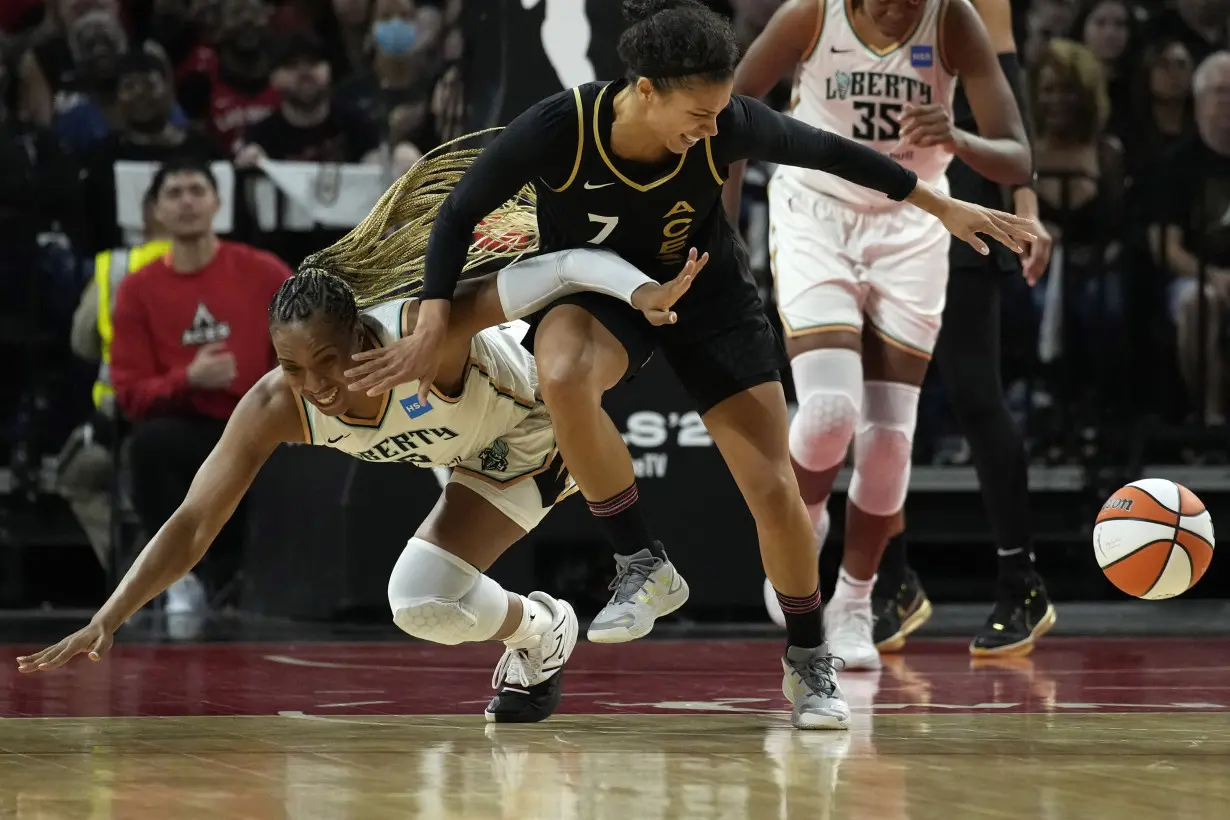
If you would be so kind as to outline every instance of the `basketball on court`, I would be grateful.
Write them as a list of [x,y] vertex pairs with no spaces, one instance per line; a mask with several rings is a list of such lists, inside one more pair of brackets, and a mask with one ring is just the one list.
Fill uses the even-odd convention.
[[1187,488],[1167,479],[1147,478],[1130,483],[1114,493],[1101,508],[1093,533],[1093,544],[1098,563],[1109,580],[1122,591],[1135,597],[1153,600],[1175,597],[1187,591],[1203,576],[1213,556],[1214,532],[1210,515],[1202,501]]

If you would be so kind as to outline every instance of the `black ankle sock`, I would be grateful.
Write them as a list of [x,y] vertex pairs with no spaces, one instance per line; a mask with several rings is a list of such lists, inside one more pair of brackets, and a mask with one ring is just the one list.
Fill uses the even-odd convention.
[[824,641],[820,595],[818,588],[812,595],[803,597],[786,596],[779,592],[775,594],[785,617],[788,646],[793,646],[810,649],[820,646]]
[[890,538],[881,559],[877,575],[877,592],[883,590],[886,596],[896,595],[899,588],[905,581],[908,568],[908,561],[907,544],[904,531]]
[[642,550],[647,550],[656,557],[665,558],[661,545],[653,540],[639,506],[637,485],[634,483],[626,489],[605,501],[597,502],[588,502],[589,509],[602,525],[617,554],[624,555],[632,555]]
[[1012,550],[997,549],[997,552],[1000,578],[1007,577],[1030,575],[1034,572],[1034,555],[1031,547],[1026,546]]

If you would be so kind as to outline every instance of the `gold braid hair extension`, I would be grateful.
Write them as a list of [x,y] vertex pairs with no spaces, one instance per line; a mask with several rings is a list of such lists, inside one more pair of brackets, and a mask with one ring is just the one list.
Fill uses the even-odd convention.
[[[392,298],[413,295],[421,289],[428,241],[437,211],[482,148],[445,149],[501,129],[491,128],[451,140],[427,153],[388,189],[360,224],[333,245],[307,257],[298,268],[298,272],[319,271],[337,276],[353,289],[359,309],[363,309]],[[529,183],[479,224],[462,272],[468,271],[499,259],[514,260],[537,249],[536,192]]]

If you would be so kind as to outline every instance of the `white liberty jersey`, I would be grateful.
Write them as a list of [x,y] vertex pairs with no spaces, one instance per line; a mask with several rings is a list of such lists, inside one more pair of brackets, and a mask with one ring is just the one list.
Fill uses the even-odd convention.
[[[398,386],[387,394],[377,418],[371,420],[326,416],[305,400],[300,399],[309,443],[328,446],[369,462],[403,462],[422,467],[457,466],[469,459],[502,473],[509,472],[507,445],[499,452],[490,452],[493,445],[499,450],[499,440],[516,430],[532,413],[545,416],[546,431],[550,432],[549,417],[537,395],[537,371],[532,355],[519,344],[528,326],[520,321],[507,326],[485,329],[473,337],[461,394],[456,398],[444,396],[433,387],[427,404],[419,405],[417,381]],[[403,336],[403,314],[409,300],[395,300],[377,306],[362,314],[362,320],[383,347]]]
[[[817,0],[823,12],[818,40],[797,71],[792,116],[810,125],[864,143],[914,171],[920,179],[947,191],[945,173],[953,155],[944,147],[920,148],[901,142],[899,121],[905,102],[943,104],[951,113],[956,79],[941,63],[939,43],[939,27],[947,0],[927,0],[917,27],[895,49],[879,54],[857,36],[850,20],[852,0]],[[821,171],[781,166],[776,173],[793,178],[808,188],[860,210],[887,210],[900,205],[877,192]]]

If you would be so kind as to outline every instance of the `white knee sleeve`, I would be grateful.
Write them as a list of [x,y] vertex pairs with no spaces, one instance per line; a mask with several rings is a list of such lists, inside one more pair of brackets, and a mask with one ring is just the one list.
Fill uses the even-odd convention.
[[410,540],[396,563],[389,581],[388,596],[395,624],[408,634],[434,643],[448,645],[489,640],[498,630],[507,615],[508,597],[501,586],[458,557],[418,537]]
[[848,494],[849,499],[864,512],[877,516],[893,515],[902,508],[907,493],[910,473],[912,443],[916,422],[920,388],[902,383],[877,381],[866,383],[864,412],[854,443],[854,470]]
[[861,358],[857,352],[845,349],[819,349],[802,353],[793,359],[791,365],[798,402],[798,409],[790,425],[789,450],[795,461],[806,470],[820,472],[842,463],[855,432],[862,408],[864,391]]

